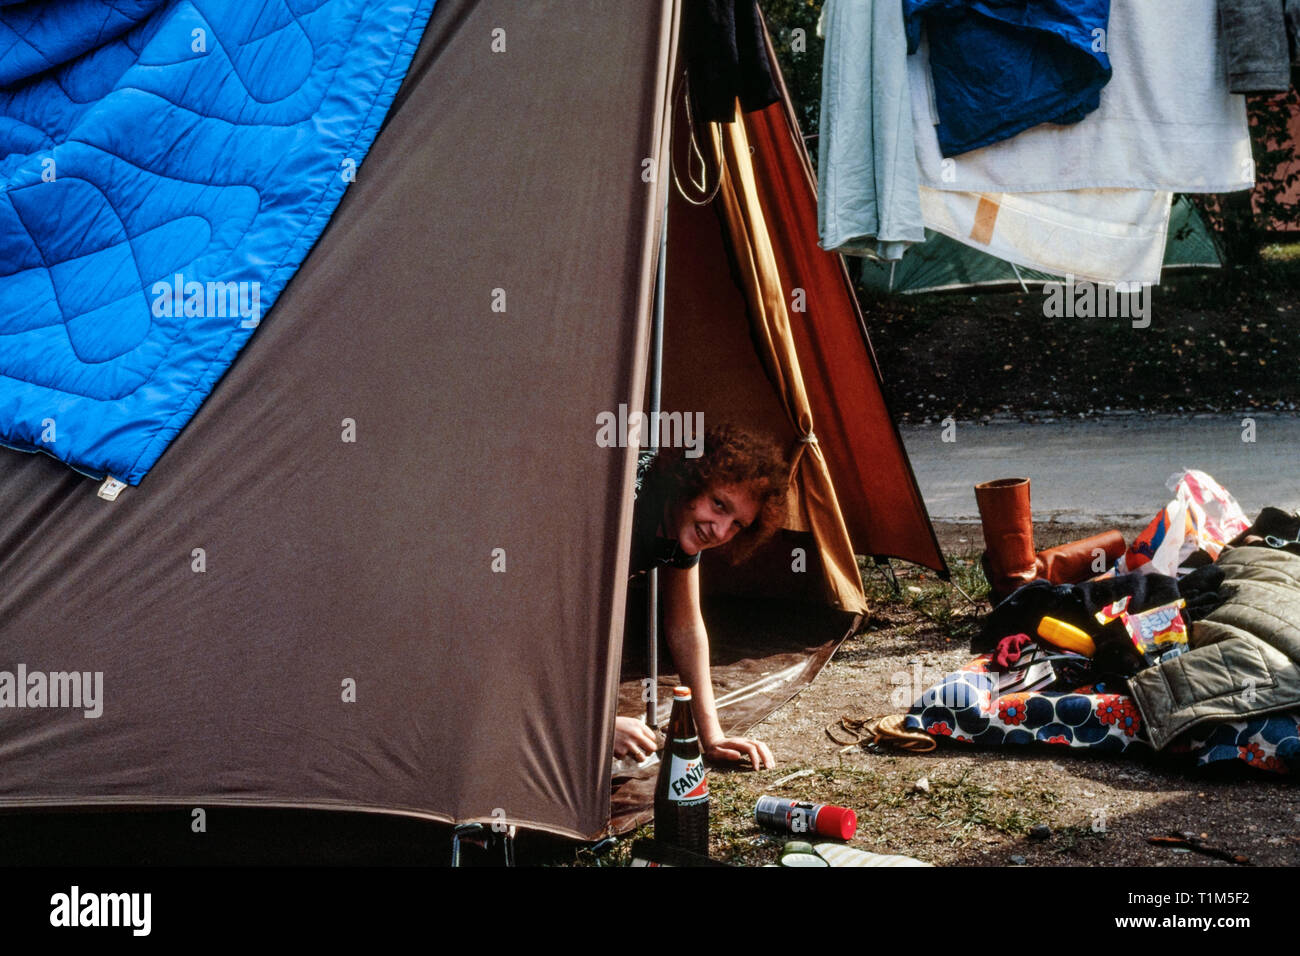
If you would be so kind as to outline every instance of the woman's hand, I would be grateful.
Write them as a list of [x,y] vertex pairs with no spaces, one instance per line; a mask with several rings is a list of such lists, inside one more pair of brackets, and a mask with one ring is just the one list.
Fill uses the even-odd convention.
[[658,750],[658,741],[654,734],[641,719],[619,716],[615,720],[614,755],[618,760],[630,756],[640,763],[650,754]]
[[747,738],[719,737],[708,741],[700,740],[704,756],[711,761],[720,762],[740,762],[747,757],[750,761],[752,769],[758,770],[775,768],[776,764],[774,757],[768,746],[760,741]]

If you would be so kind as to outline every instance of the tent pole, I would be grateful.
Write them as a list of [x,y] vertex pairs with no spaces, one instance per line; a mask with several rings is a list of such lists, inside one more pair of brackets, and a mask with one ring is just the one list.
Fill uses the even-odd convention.
[[[653,454],[659,451],[658,421],[661,408],[664,308],[666,281],[668,218],[668,199],[671,193],[671,183],[665,190],[660,238],[656,286],[656,293],[652,324],[649,410],[650,414],[649,449]],[[647,616],[647,653],[648,671],[643,693],[646,703],[646,724],[653,729],[657,727],[658,687],[658,569],[652,565],[648,573]]]
[[1014,262],[1009,262],[1012,268],[1018,282],[1022,290],[1026,294],[1030,293],[1029,292],[1028,288],[1018,268]]

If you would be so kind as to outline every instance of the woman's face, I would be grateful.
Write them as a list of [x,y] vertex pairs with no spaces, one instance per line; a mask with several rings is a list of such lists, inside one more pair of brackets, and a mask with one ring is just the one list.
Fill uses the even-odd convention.
[[669,515],[669,531],[677,540],[683,552],[692,555],[706,549],[724,545],[752,523],[758,515],[759,502],[752,490],[744,485],[720,485],[709,489],[694,499],[678,504]]

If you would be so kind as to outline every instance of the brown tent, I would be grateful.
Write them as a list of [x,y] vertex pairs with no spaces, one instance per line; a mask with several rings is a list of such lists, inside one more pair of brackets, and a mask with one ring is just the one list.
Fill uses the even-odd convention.
[[[370,811],[450,821],[497,821],[587,838],[610,821],[611,728],[619,682],[635,450],[597,444],[597,415],[642,401],[661,214],[671,180],[665,138],[673,122],[677,2],[441,0],[385,126],[328,229],[233,368],[143,483],[108,503],[92,483],[45,456],[0,451],[0,672],[103,674],[99,717],[71,708],[0,709],[0,807],[169,805],[305,807]],[[903,449],[881,398],[878,373],[840,261],[816,250],[813,187],[787,104],[778,104],[720,132],[726,176],[712,205],[693,207],[674,192],[670,211],[664,407],[769,427],[802,450],[791,526],[762,557],[732,576],[705,568],[717,592],[809,599],[838,617],[831,638],[864,606],[852,554],[891,555],[945,570]],[[791,571],[790,548],[809,550],[808,572]]]

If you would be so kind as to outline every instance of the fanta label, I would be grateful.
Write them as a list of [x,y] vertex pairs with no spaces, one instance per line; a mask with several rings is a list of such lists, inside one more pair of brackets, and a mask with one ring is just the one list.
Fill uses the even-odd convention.
[[689,804],[695,804],[708,798],[708,789],[706,768],[702,757],[686,759],[676,755],[671,756],[668,799],[674,802]]

